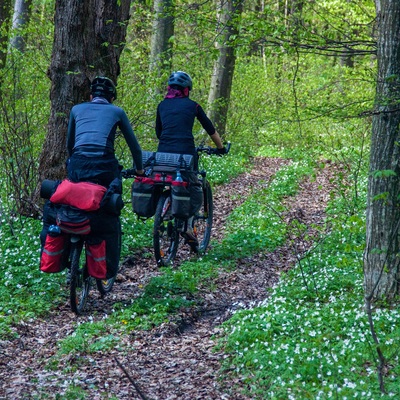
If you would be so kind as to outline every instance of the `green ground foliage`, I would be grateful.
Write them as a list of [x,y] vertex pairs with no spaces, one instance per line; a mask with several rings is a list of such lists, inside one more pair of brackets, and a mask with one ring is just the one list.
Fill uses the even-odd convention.
[[[372,109],[375,90],[376,58],[370,50],[374,11],[373,1],[357,2],[332,0],[304,3],[301,28],[293,22],[297,15],[286,18],[274,2],[266,4],[262,13],[255,7],[245,7],[241,21],[241,33],[233,41],[237,56],[225,140],[232,142],[231,154],[224,158],[204,158],[212,185],[224,184],[251,166],[252,156],[288,158],[291,162],[279,171],[268,186],[260,181],[260,188],[229,216],[224,239],[205,256],[184,263],[177,269],[165,268],[143,288],[142,294],[128,304],[117,304],[113,313],[99,322],[76,324],[73,334],[59,340],[57,353],[48,363],[48,369],[64,368],[66,373],[80,365],[64,366],[62,357],[75,352],[76,358],[113,348],[123,348],[132,330],[147,329],[173,319],[179,309],[195,306],[200,285],[207,285],[211,290],[220,271],[235,268],[239,257],[271,251],[286,242],[288,230],[301,227],[286,226],[279,216],[284,209],[283,200],[295,195],[301,179],[314,176],[319,167],[328,162],[342,166],[334,180],[336,190],[332,192],[326,224],[319,241],[271,291],[266,300],[250,309],[240,310],[223,326],[224,334],[214,340],[228,354],[220,374],[233,374],[247,383],[249,397],[256,399],[318,399],[339,398],[386,399],[399,397],[399,359],[400,315],[396,306],[383,304],[373,310],[373,320],[386,362],[385,393],[380,393],[377,375],[378,360],[364,308],[362,263],[365,235],[365,204],[371,122],[368,112]],[[36,186],[36,170],[50,112],[49,94],[50,84],[46,74],[51,55],[54,2],[34,0],[31,22],[26,28],[26,48],[24,53],[9,49],[5,68],[1,68],[0,159],[0,252],[0,334],[2,340],[15,338],[14,325],[22,321],[46,318],[48,312],[67,300],[63,274],[46,275],[39,271],[41,221],[18,215],[18,208]],[[150,2],[134,2],[118,83],[118,102],[127,112],[143,149],[156,150],[154,124],[156,105],[164,96],[153,89],[165,87],[165,76],[156,77],[149,73],[148,58],[152,15]],[[191,97],[206,107],[216,48],[215,11],[209,2],[197,8],[181,0],[175,31],[173,69],[184,69],[191,73],[194,83]],[[124,181],[125,206],[121,218],[124,231],[122,257],[152,247],[152,220],[144,224],[136,218],[129,205],[130,181]],[[348,60],[336,56],[329,44],[358,39],[355,53]],[[129,168],[131,161],[123,140],[117,140],[117,152],[122,164]],[[67,398],[86,398],[85,389],[71,383]],[[196,142],[202,143],[207,136],[195,125]]]

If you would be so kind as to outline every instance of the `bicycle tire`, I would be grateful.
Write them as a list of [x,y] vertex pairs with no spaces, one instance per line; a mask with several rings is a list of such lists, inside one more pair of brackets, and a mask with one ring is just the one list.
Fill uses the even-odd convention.
[[[112,278],[108,279],[96,279],[96,282],[97,288],[101,295],[103,296],[110,292],[111,292],[112,289],[116,279],[117,274],[118,274],[119,267],[118,265],[117,273]],[[121,243],[122,239],[121,224],[119,219],[118,218],[119,227],[118,248],[119,246],[118,253],[119,255],[121,252]]]
[[70,289],[70,305],[73,312],[78,315],[81,314],[85,307],[90,289],[90,278],[87,272],[86,261],[86,254],[82,254],[83,245],[83,241],[80,240],[71,244],[70,256],[71,264]]
[[171,213],[171,198],[169,192],[164,192],[160,197],[159,201],[158,201],[154,218],[153,239],[154,254],[158,266],[165,266],[170,265],[173,261],[175,259],[179,243],[179,233],[176,224],[176,220]]
[[198,251],[200,253],[204,253],[209,245],[210,240],[213,221],[213,201],[212,190],[210,185],[207,180],[203,185],[203,203],[200,209],[195,215],[193,219],[193,229],[197,237],[199,242]]

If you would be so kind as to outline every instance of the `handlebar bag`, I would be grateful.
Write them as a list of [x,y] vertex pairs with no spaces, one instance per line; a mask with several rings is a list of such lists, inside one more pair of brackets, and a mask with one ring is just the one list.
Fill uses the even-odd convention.
[[72,182],[65,178],[58,186],[54,194],[50,197],[50,201],[55,204],[65,204],[86,211],[95,211],[99,209],[103,197],[107,190],[107,187],[89,182]]
[[40,271],[48,273],[57,273],[62,271],[67,267],[66,257],[68,252],[66,251],[67,237],[64,233],[57,236],[51,236],[47,233],[44,246],[41,254],[40,263]]
[[66,205],[62,205],[58,208],[56,218],[56,222],[60,227],[62,232],[72,234],[82,235],[86,235],[90,233],[91,229],[90,220],[87,213],[79,209]]
[[140,217],[147,218],[154,216],[156,208],[156,194],[154,182],[153,178],[147,177],[136,177],[132,185],[131,195],[133,211]]
[[107,268],[106,251],[106,240],[95,240],[93,238],[86,240],[85,244],[86,252],[86,257],[88,272],[89,275],[97,279],[106,279]]

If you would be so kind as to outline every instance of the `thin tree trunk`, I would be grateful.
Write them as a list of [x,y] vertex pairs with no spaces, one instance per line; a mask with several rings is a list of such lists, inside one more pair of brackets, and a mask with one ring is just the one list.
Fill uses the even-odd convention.
[[[7,57],[7,52],[8,36],[10,24],[11,10],[11,0],[0,0],[0,69],[3,69],[6,63]],[[1,77],[0,79],[0,89],[1,87]]]
[[154,8],[155,14],[153,22],[151,42],[150,63],[150,72],[155,72],[158,78],[162,77],[166,72],[170,74],[172,55],[172,49],[171,38],[174,34],[174,9],[173,0],[154,0]]
[[[22,28],[27,25],[30,19],[32,0],[15,0],[12,30],[16,31]],[[25,50],[25,40],[23,36],[18,32],[12,37],[10,42],[13,47],[22,52],[26,51]]]
[[225,132],[231,90],[234,72],[236,58],[235,53],[235,47],[232,41],[232,37],[238,35],[238,22],[241,15],[243,5],[242,0],[219,0],[217,7],[217,13],[220,30],[217,37],[216,46],[219,51],[219,55],[214,65],[214,69],[211,84],[208,101],[209,106],[208,115],[214,123],[217,130],[223,136]]
[[390,300],[399,294],[399,284],[400,280],[399,267],[399,239],[400,205],[399,199],[400,191],[400,108],[399,104],[400,96],[400,2],[396,0],[377,1],[378,33],[378,75],[375,110],[373,121],[370,163],[370,173],[368,189],[366,245],[364,267],[364,277],[366,297],[373,299],[383,299]]

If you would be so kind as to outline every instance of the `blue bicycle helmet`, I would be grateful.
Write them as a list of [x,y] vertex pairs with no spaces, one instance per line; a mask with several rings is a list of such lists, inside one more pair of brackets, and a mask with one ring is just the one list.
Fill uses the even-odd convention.
[[117,93],[116,88],[112,80],[106,77],[102,76],[96,76],[98,77],[94,78],[91,84],[91,93],[93,97],[103,97],[110,101],[112,98],[117,99]]
[[175,85],[180,86],[184,88],[188,87],[190,91],[191,89],[192,91],[192,80],[190,76],[190,75],[185,72],[181,71],[176,71],[171,74],[168,80],[168,85]]

